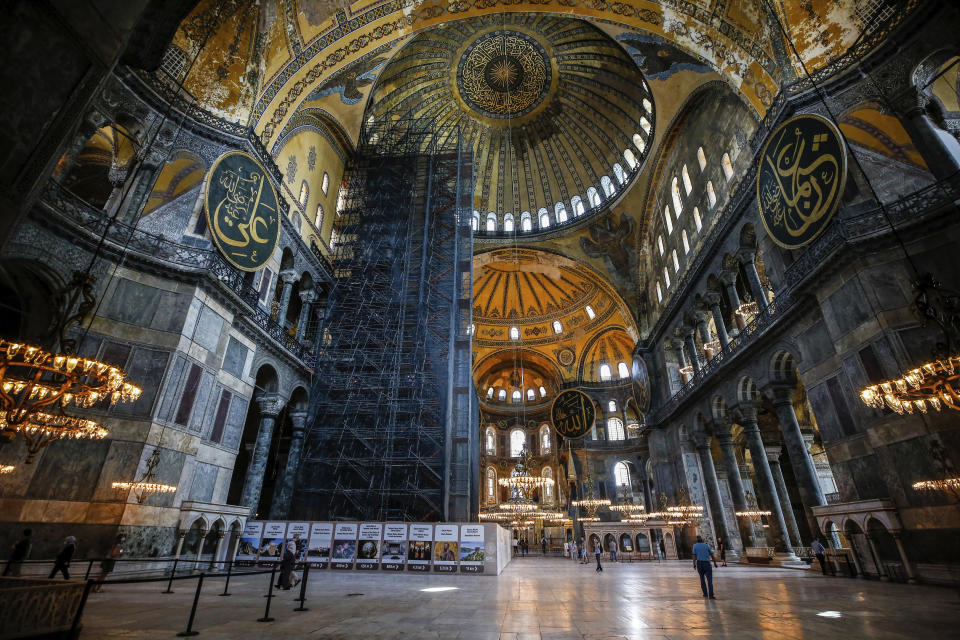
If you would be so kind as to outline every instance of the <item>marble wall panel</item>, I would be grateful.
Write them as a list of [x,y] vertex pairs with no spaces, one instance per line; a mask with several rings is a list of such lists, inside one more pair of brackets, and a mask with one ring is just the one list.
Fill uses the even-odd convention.
[[199,316],[192,338],[198,344],[209,351],[215,353],[218,351],[218,346],[224,325],[224,318],[222,317],[209,307],[204,305],[201,310]]
[[854,329],[864,322],[873,315],[859,280],[854,278],[849,280],[827,299],[823,307],[825,314],[829,313],[830,319],[838,337]]
[[214,465],[201,462],[198,462],[193,475],[193,480],[188,499],[207,502],[212,500],[214,489],[216,483],[218,471],[218,467]]
[[223,369],[237,378],[242,378],[249,350],[232,335],[229,339],[222,366]]
[[49,446],[37,463],[38,467],[29,487],[28,496],[40,500],[76,500],[85,501],[91,499],[97,486],[100,473],[112,444],[110,440],[71,440],[55,442]]

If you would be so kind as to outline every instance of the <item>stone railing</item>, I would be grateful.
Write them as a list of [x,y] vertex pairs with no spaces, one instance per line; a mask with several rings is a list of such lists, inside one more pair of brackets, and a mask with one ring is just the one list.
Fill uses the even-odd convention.
[[85,600],[86,583],[77,580],[66,581],[24,578],[0,578],[0,627],[0,638],[76,637],[70,632],[76,632],[80,612]]
[[274,341],[297,359],[306,364],[311,355],[309,348],[297,341],[259,305],[259,293],[247,282],[244,274],[224,260],[217,251],[180,244],[119,221],[111,221],[104,212],[92,206],[51,180],[41,195],[41,201],[53,213],[83,234],[93,246],[103,239],[103,251],[116,259],[136,259],[143,262],[196,273],[209,278],[243,303],[247,310],[247,317]]
[[775,547],[751,547],[749,546],[744,548],[744,555],[749,557],[764,558],[774,558],[775,554]]

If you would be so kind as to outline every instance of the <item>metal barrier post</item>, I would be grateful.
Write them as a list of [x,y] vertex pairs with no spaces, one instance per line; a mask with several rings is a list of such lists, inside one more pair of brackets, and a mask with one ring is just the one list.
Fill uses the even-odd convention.
[[233,561],[230,561],[227,566],[228,566],[228,570],[223,593],[219,594],[221,596],[229,596],[231,595],[228,590],[230,580],[232,573],[232,569]]
[[270,622],[275,619],[269,616],[270,610],[270,605],[273,597],[274,580],[278,563],[274,563],[273,568],[270,574],[270,579],[268,593],[266,596],[267,600],[264,616],[256,620],[259,622]]
[[303,575],[300,586],[300,595],[298,599],[301,605],[293,610],[295,611],[305,611],[310,610],[304,606],[306,589],[310,565],[309,563],[305,563]]
[[186,637],[198,635],[199,632],[192,630],[197,608],[205,573],[201,572],[198,579],[198,582],[186,630],[176,634],[179,637]]
[[69,638],[73,639],[78,637],[82,615],[83,612],[94,582],[93,580],[86,580],[85,587],[76,613],[74,617],[69,635]]
[[176,571],[179,558],[175,558],[172,570],[171,571],[170,578],[167,587],[166,591],[161,592],[163,593],[168,594],[174,593],[172,590],[172,586]]
[[90,559],[88,565],[84,578],[84,580],[88,580],[91,572],[94,561],[92,558],[91,561]]

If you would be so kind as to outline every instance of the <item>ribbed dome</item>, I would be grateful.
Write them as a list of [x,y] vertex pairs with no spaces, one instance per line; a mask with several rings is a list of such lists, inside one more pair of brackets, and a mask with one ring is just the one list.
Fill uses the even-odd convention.
[[386,120],[426,119],[441,142],[460,131],[474,152],[476,228],[494,233],[529,232],[570,222],[599,208],[625,188],[643,160],[654,121],[652,98],[647,85],[633,60],[609,37],[582,20],[533,14],[506,14],[455,21],[420,34],[405,46],[381,74],[367,109],[366,122],[380,126]]

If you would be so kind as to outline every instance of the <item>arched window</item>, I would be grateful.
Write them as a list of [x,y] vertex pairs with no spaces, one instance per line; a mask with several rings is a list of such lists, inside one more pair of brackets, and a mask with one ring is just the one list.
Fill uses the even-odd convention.
[[533,230],[531,213],[528,211],[524,211],[521,215],[521,221],[520,225],[523,232],[530,232]]
[[317,207],[315,219],[314,223],[317,228],[318,229],[322,228],[324,216],[324,210],[322,205],[318,203]]
[[591,305],[586,305],[585,310],[589,319],[592,320],[595,318],[595,313]]
[[623,168],[618,162],[613,165],[613,171],[616,178],[620,185],[624,185],[626,181],[626,175]]
[[625,434],[622,421],[618,418],[612,417],[607,420],[607,434],[608,440],[615,441],[621,441],[625,439]]
[[548,210],[545,208],[541,208],[538,212],[539,224],[540,228],[545,229],[550,227],[550,219]]
[[665,250],[662,235],[659,235],[657,240],[658,250],[659,248],[659,253],[661,256],[663,255]]
[[606,196],[611,196],[615,193],[616,189],[612,180],[607,176],[605,175],[601,177],[601,186]]
[[730,157],[728,153],[724,153],[722,157],[722,166],[725,177],[727,181],[731,180],[734,174],[734,171]]
[[493,387],[492,386],[488,388],[487,393],[487,397],[488,399],[492,399],[495,391]]
[[680,217],[683,205],[682,202],[679,187],[679,182],[676,176],[672,177],[671,189],[671,193],[674,209],[677,219]]
[[507,393],[505,389],[500,389],[498,392],[498,400],[502,402],[505,402],[507,397]]
[[615,400],[612,400],[608,401],[608,412],[609,412],[613,413],[617,411],[617,404]]
[[587,199],[591,207],[594,208],[600,206],[602,200],[600,194],[596,188],[591,186],[587,190]]
[[510,433],[510,457],[519,457],[525,448],[526,442],[526,437],[524,432],[520,429],[516,429]]
[[673,228],[673,224],[671,216],[670,211],[669,205],[666,205],[664,211],[664,218],[667,230],[668,235],[672,234]]
[[485,449],[487,454],[494,455],[496,454],[496,433],[492,427],[487,427],[485,434]]
[[520,403],[522,400],[522,395],[520,390],[518,390],[514,389],[511,395],[511,401],[514,403]]
[[324,195],[324,196],[328,195],[329,185],[329,174],[326,172],[324,172],[322,179],[321,189]]
[[650,121],[645,117],[641,116],[639,122],[641,127],[645,132],[645,133],[649,135],[652,127]]
[[658,280],[656,284],[657,299],[658,303],[662,302],[663,299],[661,286],[659,280]]
[[308,184],[306,180],[304,180],[301,185],[301,187],[298,201],[301,209],[305,209],[309,198],[309,188]]
[[533,388],[529,388],[526,393],[528,402],[529,401],[534,401],[536,398],[535,392]]
[[479,231],[480,215],[478,211],[474,211],[472,218],[471,226],[473,231]]
[[618,371],[620,379],[625,379],[630,377],[630,372],[628,367],[625,362],[618,362]]
[[562,223],[568,221],[568,215],[565,206],[562,202],[557,202],[555,205],[555,218],[558,223]]
[[616,464],[614,468],[614,474],[615,482],[618,488],[625,487],[628,493],[632,492],[631,482],[629,468],[626,463],[621,461]]
[[519,327],[514,326],[509,329],[510,340],[519,340],[520,336]]
[[497,228],[497,215],[493,212],[488,212],[486,220],[486,232],[495,232]]
[[[544,500],[552,503],[554,495],[554,489],[553,482],[546,482],[543,489]],[[553,480],[553,473],[551,467],[545,467],[542,471],[542,477],[546,479]]]
[[540,426],[540,453],[545,454],[551,452],[551,446],[550,427],[546,423]]
[[679,263],[677,251],[675,249],[673,250],[672,251],[672,259],[675,273],[679,273]]
[[510,213],[505,213],[503,220],[503,228],[504,232],[511,233],[514,231],[514,216]]
[[558,320],[554,320],[552,324],[553,329],[555,334],[560,334],[563,330],[561,322]]
[[571,206],[573,213],[574,217],[578,217],[584,214],[585,208],[583,204],[582,199],[579,195],[576,195],[571,198]]
[[540,396],[541,398],[545,398],[547,394],[547,391],[544,386],[540,386],[539,389]]
[[496,503],[496,489],[497,483],[496,472],[493,467],[488,467],[486,473],[486,501],[489,503]]
[[645,142],[643,138],[638,133],[634,133],[632,139],[633,143],[640,153],[643,153],[645,149]]
[[685,194],[689,196],[692,191],[692,183],[689,174],[688,169],[685,163],[682,168],[682,177],[684,185]]
[[601,364],[599,369],[599,373],[601,381],[610,381],[612,377],[610,365],[606,364]]
[[636,169],[637,164],[637,160],[633,152],[629,149],[624,149],[623,156],[630,170]]
[[701,172],[707,167],[707,162],[703,148],[699,147],[697,151],[697,157],[699,165]]
[[707,181],[707,195],[710,208],[713,208],[717,202],[717,198],[711,181]]
[[685,255],[689,254],[690,248],[688,237],[686,229],[682,230],[682,241]]
[[644,108],[648,113],[652,111],[652,104],[650,100],[646,98],[642,98],[642,104]]
[[694,221],[695,221],[695,225],[697,232],[700,232],[702,228],[702,221],[699,210],[696,206],[693,211]]
[[668,270],[666,266],[664,266],[663,269],[664,278],[666,287],[668,290],[671,286],[671,281]]

